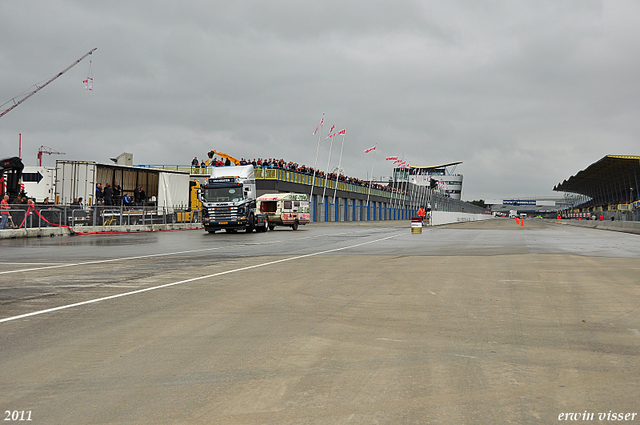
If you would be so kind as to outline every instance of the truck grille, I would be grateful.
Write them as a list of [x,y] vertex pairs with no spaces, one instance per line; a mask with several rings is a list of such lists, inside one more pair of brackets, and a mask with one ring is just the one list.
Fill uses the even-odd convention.
[[226,206],[222,207],[208,208],[208,215],[212,221],[229,221],[236,220],[238,216],[238,207],[234,206]]

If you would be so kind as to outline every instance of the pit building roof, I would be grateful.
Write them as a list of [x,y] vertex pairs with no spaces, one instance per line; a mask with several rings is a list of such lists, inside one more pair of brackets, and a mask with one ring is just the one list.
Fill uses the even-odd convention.
[[608,155],[555,186],[552,190],[557,191],[576,193],[592,197],[594,205],[609,205],[621,203],[629,203],[640,198],[640,189],[638,184],[640,177],[640,156],[622,155]]

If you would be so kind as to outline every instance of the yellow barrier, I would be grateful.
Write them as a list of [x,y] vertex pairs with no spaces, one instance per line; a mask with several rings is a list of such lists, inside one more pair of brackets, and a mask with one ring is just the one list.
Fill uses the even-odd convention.
[[187,223],[192,221],[192,212],[177,212],[176,215],[176,221],[180,223]]

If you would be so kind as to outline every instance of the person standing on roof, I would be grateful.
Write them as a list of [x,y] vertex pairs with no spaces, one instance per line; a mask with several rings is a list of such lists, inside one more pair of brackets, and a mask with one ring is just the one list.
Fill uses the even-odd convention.
[[113,200],[115,205],[121,205],[122,197],[121,197],[123,193],[121,187],[116,180],[114,183],[112,187],[113,195]]
[[104,204],[108,206],[113,205],[113,191],[110,184],[108,182],[103,190]]
[[103,202],[103,190],[102,185],[101,183],[97,183],[96,186],[96,205],[101,205]]

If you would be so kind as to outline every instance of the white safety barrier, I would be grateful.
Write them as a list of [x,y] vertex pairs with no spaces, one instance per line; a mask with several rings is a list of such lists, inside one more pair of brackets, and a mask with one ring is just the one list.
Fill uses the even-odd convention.
[[475,214],[459,212],[433,211],[431,213],[430,225],[435,225],[433,226],[462,222],[477,221],[491,219],[494,217],[490,214]]

